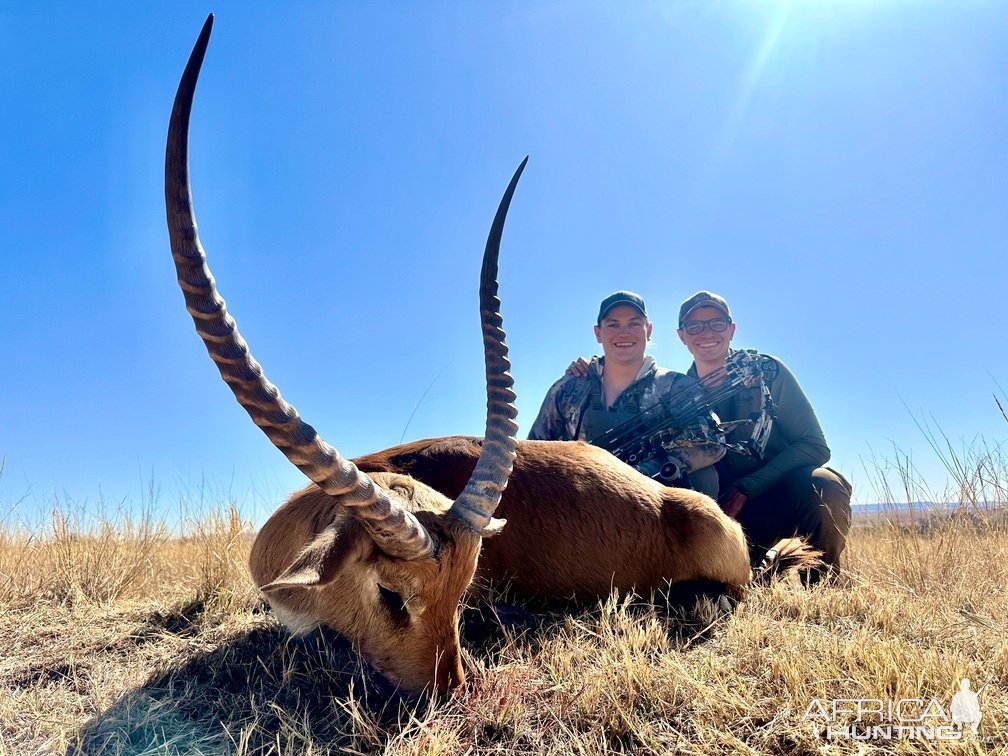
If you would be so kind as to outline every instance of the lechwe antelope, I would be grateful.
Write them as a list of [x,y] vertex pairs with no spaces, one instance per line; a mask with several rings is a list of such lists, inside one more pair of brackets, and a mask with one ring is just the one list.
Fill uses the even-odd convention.
[[487,242],[480,279],[480,312],[486,365],[488,409],[484,450],[463,491],[452,500],[410,477],[391,473],[363,474],[316,434],[268,381],[239,334],[210,273],[197,234],[188,177],[188,127],[193,95],[213,23],[210,15],[203,27],[179,84],[168,131],[165,188],[168,227],[177,276],[196,329],[237,399],[272,442],[316,485],[317,497],[292,499],[267,522],[254,542],[249,565],[254,579],[282,621],[296,632],[324,623],[346,636],[382,673],[408,690],[446,690],[464,681],[458,638],[458,604],[473,576],[483,536],[495,532],[503,524],[492,516],[513,465],[516,429],[512,385],[497,296],[497,264],[499,245],[507,209],[525,162],[518,168],[500,203]]

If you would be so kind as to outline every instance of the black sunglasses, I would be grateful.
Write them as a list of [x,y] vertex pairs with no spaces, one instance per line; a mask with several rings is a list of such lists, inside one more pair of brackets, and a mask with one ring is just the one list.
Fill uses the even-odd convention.
[[690,335],[698,335],[708,328],[713,332],[720,333],[726,331],[731,323],[731,319],[727,317],[719,317],[706,320],[697,320],[685,321],[682,326],[683,330]]

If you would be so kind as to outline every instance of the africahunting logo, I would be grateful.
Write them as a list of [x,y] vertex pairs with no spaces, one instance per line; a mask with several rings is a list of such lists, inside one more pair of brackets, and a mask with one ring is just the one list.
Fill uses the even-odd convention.
[[806,708],[801,720],[827,739],[834,740],[878,741],[904,740],[965,740],[978,737],[978,731],[982,717],[980,696],[985,686],[973,692],[969,678],[964,679],[946,707],[935,697],[928,700],[917,698],[890,699],[864,698],[813,699]]

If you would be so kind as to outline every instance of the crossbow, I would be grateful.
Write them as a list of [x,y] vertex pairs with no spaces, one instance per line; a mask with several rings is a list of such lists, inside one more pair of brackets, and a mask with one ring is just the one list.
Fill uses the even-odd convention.
[[[739,350],[730,353],[724,366],[706,375],[696,384],[661,398],[659,403],[589,441],[636,468],[650,462],[648,469],[660,467],[651,477],[665,483],[679,479],[682,471],[667,455],[676,449],[700,443],[720,444],[728,450],[761,460],[769,437],[776,409],[765,380],[761,355],[751,350]],[[761,411],[751,417],[722,423],[713,412],[713,408],[725,399],[754,386],[761,387]],[[727,442],[726,437],[732,430],[751,425],[753,433],[743,442]]]

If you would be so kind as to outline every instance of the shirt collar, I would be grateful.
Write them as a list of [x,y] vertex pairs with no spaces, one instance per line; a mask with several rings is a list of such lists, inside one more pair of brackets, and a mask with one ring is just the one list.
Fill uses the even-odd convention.
[[[640,370],[634,380],[636,382],[646,377],[657,369],[656,361],[652,356],[646,355]],[[596,376],[601,378],[603,372],[604,360],[604,356],[593,356],[589,366]]]

